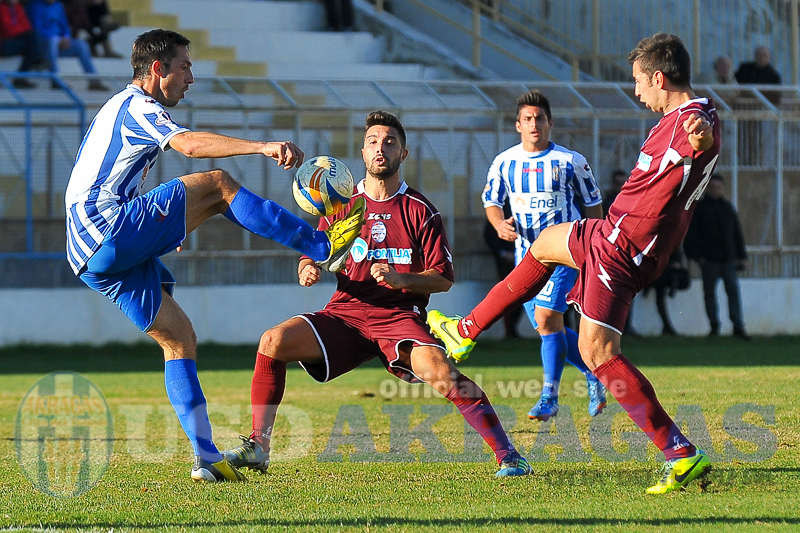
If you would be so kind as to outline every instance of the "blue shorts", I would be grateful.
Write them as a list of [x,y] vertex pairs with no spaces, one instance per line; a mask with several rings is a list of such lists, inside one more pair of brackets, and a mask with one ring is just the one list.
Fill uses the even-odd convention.
[[574,285],[578,275],[578,270],[564,266],[558,266],[553,273],[544,287],[536,297],[524,304],[524,308],[534,328],[538,328],[535,318],[535,307],[537,306],[553,310],[563,314],[567,309],[566,297]]
[[152,326],[162,302],[162,286],[171,296],[176,281],[169,271],[158,258],[177,248],[186,236],[186,194],[183,182],[176,178],[122,205],[112,230],[105,237],[100,247],[89,260],[80,277],[88,286],[112,300],[140,330],[146,331]]

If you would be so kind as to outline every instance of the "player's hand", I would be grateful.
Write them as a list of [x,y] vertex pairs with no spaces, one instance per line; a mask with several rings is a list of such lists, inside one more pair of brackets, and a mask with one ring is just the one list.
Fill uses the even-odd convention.
[[301,267],[299,274],[299,282],[301,286],[310,287],[319,282],[321,277],[321,269],[316,265],[312,263],[308,263]]
[[713,143],[713,132],[711,122],[706,118],[696,113],[694,113],[688,117],[683,126],[685,131],[689,134],[689,141],[695,150],[707,150]]
[[402,277],[391,265],[383,263],[374,263],[370,269],[370,273],[378,283],[384,283],[394,289],[402,289]]
[[506,241],[515,241],[518,236],[516,232],[513,216],[503,220],[495,227],[499,238]]
[[304,152],[292,142],[286,141],[282,142],[267,142],[264,149],[264,155],[275,160],[277,164],[287,170],[301,165],[304,159]]

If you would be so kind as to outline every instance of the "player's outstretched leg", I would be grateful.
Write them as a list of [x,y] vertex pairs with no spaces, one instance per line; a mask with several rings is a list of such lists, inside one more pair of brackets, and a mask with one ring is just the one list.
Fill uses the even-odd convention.
[[663,494],[678,490],[682,490],[691,482],[703,476],[709,472],[711,468],[710,462],[706,454],[699,449],[694,456],[666,461],[662,468],[660,481],[655,485],[650,487],[645,491],[649,494]]
[[447,317],[437,310],[429,310],[427,316],[427,323],[434,335],[444,342],[447,354],[451,358],[457,363],[466,360],[475,345],[475,341],[461,336],[458,329],[458,324],[462,317]]
[[358,197],[354,202],[347,216],[344,218],[333,223],[325,232],[331,244],[330,252],[326,260],[316,262],[320,267],[331,272],[338,272],[344,268],[351,248],[355,240],[359,235],[365,219],[365,213],[366,203],[364,197]]
[[227,218],[247,230],[264,238],[272,240],[306,255],[314,260],[323,260],[329,256],[332,248],[329,237],[324,233],[316,230],[308,223],[273,201],[262,198],[241,186],[236,193],[227,210],[222,214]]
[[465,360],[474,346],[474,342],[483,330],[487,329],[508,312],[534,297],[544,287],[553,271],[535,259],[531,253],[526,253],[522,260],[505,279],[494,286],[486,297],[464,318],[449,318],[437,311],[431,310],[428,314],[428,323],[434,333],[446,343],[448,355],[458,362]]

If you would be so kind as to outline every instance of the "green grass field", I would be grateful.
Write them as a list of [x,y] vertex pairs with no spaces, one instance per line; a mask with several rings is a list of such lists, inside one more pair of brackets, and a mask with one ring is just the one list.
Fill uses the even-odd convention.
[[[727,339],[624,339],[625,354],[650,377],[667,411],[684,419],[688,435],[715,455],[717,462],[704,483],[694,483],[686,492],[650,497],[643,490],[656,480],[659,464],[653,444],[644,445],[630,420],[622,413],[592,420],[586,412],[585,380],[570,366],[563,377],[560,416],[544,425],[524,416],[537,398],[541,375],[537,341],[482,342],[460,370],[480,383],[497,407],[516,443],[533,462],[534,476],[502,480],[492,477],[497,465],[468,436],[466,448],[463,420],[441,396],[427,393],[425,387],[404,385],[376,365],[369,365],[325,385],[316,384],[296,365],[290,367],[284,404],[275,429],[273,462],[266,477],[248,472],[248,484],[194,485],[189,479],[191,449],[165,396],[160,351],[153,345],[60,348],[31,346],[0,350],[0,428],[2,432],[0,491],[0,531],[391,531],[414,532],[441,531],[800,531],[800,403],[798,397],[800,338],[779,337],[743,342]],[[51,371],[74,371],[89,379],[101,392],[113,417],[113,452],[106,473],[92,489],[76,497],[53,497],[37,490],[23,472],[16,455],[15,422],[21,402],[33,385]],[[255,348],[210,346],[200,347],[199,368],[219,447],[237,445],[237,434],[249,432],[249,390]]]

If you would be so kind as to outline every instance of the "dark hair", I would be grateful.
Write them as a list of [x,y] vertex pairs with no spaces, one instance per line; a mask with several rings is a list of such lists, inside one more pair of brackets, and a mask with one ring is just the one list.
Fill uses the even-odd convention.
[[378,125],[390,127],[395,129],[400,137],[401,148],[405,149],[406,143],[406,134],[402,124],[396,116],[390,113],[381,110],[377,110],[368,114],[365,120],[365,127],[364,131],[366,136],[367,131],[372,127]]
[[690,55],[681,39],[677,36],[672,34],[658,33],[654,35],[640,40],[635,49],[631,51],[628,60],[631,65],[638,60],[640,70],[651,78],[656,71],[661,71],[665,77],[678,87],[689,87],[691,80],[691,60]]
[[540,90],[532,90],[519,96],[516,103],[517,107],[517,119],[522,108],[527,106],[538,107],[544,109],[548,121],[552,120],[550,104],[548,99]]
[[144,33],[138,36],[133,44],[130,61],[133,68],[133,80],[142,80],[148,78],[151,66],[155,61],[159,61],[168,69],[171,61],[177,54],[177,47],[191,44],[188,38],[176,32],[170,30],[156,29]]

